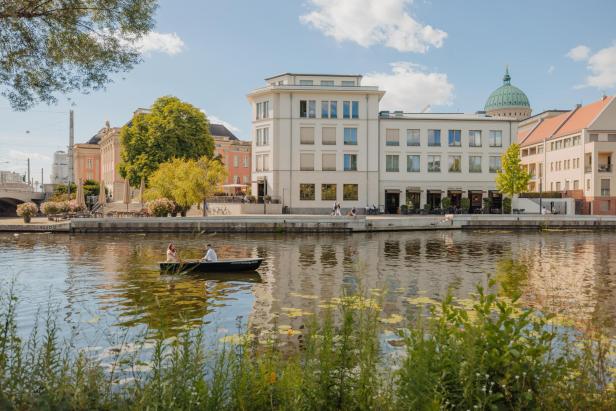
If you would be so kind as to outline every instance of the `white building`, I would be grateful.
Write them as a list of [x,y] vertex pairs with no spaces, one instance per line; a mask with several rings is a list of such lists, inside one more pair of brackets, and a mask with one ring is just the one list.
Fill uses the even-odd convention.
[[339,201],[345,209],[355,206],[360,210],[369,205],[376,205],[388,212],[397,213],[400,205],[412,202],[417,209],[427,204],[438,208],[443,197],[450,196],[453,205],[459,206],[461,198],[470,197],[472,208],[481,208],[484,197],[491,197],[500,207],[500,196],[495,187],[495,173],[500,167],[500,156],[515,139],[518,121],[514,118],[494,117],[483,114],[405,114],[401,112],[379,112],[379,103],[385,92],[376,86],[363,86],[361,75],[324,75],[287,73],[266,79],[267,85],[248,94],[248,99],[253,109],[253,162],[252,193],[260,197],[269,196],[290,208],[291,213],[322,213],[330,211],[334,201]]
[[346,208],[354,206],[363,208],[367,204],[378,204],[378,155],[378,122],[379,102],[384,92],[373,86],[361,86],[361,75],[317,75],[288,73],[266,79],[268,86],[252,91],[247,97],[253,108],[253,154],[252,194],[260,197],[271,196],[274,201],[278,200],[295,213],[315,213],[330,209],[335,201],[340,201]]
[[69,183],[70,172],[69,169],[69,155],[64,151],[56,151],[53,157],[53,161],[51,173],[51,183],[60,185],[61,184],[65,185]]

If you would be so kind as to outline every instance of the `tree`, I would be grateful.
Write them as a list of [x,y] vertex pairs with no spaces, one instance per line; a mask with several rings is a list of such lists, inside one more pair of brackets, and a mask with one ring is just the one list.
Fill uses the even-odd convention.
[[165,96],[156,100],[149,112],[136,113],[130,123],[123,127],[120,134],[121,148],[121,162],[119,168],[122,177],[129,180],[131,186],[138,187],[143,177],[147,181],[151,174],[157,169],[159,165],[174,158],[197,159],[203,156],[212,157],[214,152],[214,141],[210,134],[208,121],[204,113],[192,105],[172,96]]
[[146,196],[149,200],[164,197],[174,201],[180,209],[187,210],[193,205],[205,200],[215,192],[226,176],[226,171],[220,162],[204,157],[197,160],[188,160],[176,158],[164,163],[150,176],[149,185]]
[[502,157],[502,170],[497,173],[496,180],[497,189],[511,198],[515,195],[526,190],[531,177],[531,175],[521,166],[520,151],[520,146],[514,143],[510,146]]
[[129,70],[140,61],[140,53],[136,46],[137,42],[153,28],[154,22],[153,16],[157,6],[157,0],[10,0],[0,2],[0,90],[15,110],[26,110],[39,102],[56,103],[56,94],[100,89],[110,82],[112,74]]

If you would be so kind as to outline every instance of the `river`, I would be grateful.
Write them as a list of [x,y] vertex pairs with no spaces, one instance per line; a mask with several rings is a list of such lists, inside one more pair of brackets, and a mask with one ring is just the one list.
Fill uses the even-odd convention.
[[[146,334],[172,336],[184,330],[202,325],[212,341],[237,332],[237,327],[259,330],[281,324],[299,327],[332,298],[353,292],[375,293],[375,289],[387,291],[381,302],[386,315],[407,312],[410,300],[417,297],[442,298],[449,291],[458,298],[465,298],[480,284],[486,285],[488,275],[504,279],[510,288],[519,289],[525,304],[560,313],[581,322],[592,320],[612,325],[616,312],[616,233],[568,231],[534,232],[442,231],[342,235],[232,234],[208,235],[126,234],[118,235],[0,234],[0,281],[4,290],[14,278],[16,294],[19,298],[18,315],[19,332],[25,335],[30,333],[36,321],[42,321],[49,306],[64,334],[81,346],[105,347]],[[171,239],[185,259],[200,257],[207,242],[213,243],[220,258],[257,256],[265,259],[257,276],[238,277],[225,281],[200,276],[160,275],[157,265]]]

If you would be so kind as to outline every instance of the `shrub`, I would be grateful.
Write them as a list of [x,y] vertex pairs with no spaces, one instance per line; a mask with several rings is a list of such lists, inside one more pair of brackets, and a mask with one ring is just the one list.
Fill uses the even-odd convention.
[[30,217],[34,216],[38,212],[38,208],[36,204],[32,202],[27,202],[25,203],[19,204],[17,207],[17,215],[21,217]]
[[77,201],[76,200],[72,200],[67,202],[68,211],[73,212],[80,212],[84,210],[86,208],[82,205],[79,205]]
[[507,197],[506,197],[502,199],[503,209],[503,213],[508,214],[510,214],[512,210],[512,202],[511,198]]
[[50,215],[57,214],[59,211],[58,203],[53,201],[50,201],[42,203],[40,209],[42,213],[46,215]]
[[460,201],[460,208],[461,208],[463,212],[468,212],[468,211],[470,208],[470,199],[467,197],[462,197]]
[[157,199],[146,203],[146,207],[150,215],[158,217],[166,217],[168,214],[173,212],[175,208],[174,202],[166,198],[159,198]]
[[562,192],[558,191],[554,192],[548,191],[540,193],[538,192],[533,192],[521,193],[517,196],[520,198],[564,198],[564,196]]
[[450,208],[451,206],[451,199],[448,197],[444,197],[441,201],[442,208],[446,210]]
[[247,198],[247,200],[251,203],[256,203],[256,197],[252,195],[248,195]]
[[58,212],[61,213],[65,213],[70,211],[70,202],[68,201],[62,201],[56,203],[58,208]]

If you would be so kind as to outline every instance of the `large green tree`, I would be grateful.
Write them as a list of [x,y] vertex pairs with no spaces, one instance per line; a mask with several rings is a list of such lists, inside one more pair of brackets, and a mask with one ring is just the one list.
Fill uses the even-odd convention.
[[111,81],[112,74],[129,70],[140,61],[140,53],[135,46],[137,41],[151,30],[154,24],[153,16],[157,6],[157,0],[0,0],[0,91],[9,101],[15,110],[26,110],[38,102],[55,103],[58,95],[80,90],[85,92],[102,88]]
[[209,123],[204,113],[198,108],[175,97],[165,96],[156,100],[149,112],[136,113],[131,122],[123,127],[120,134],[121,146],[121,162],[119,167],[122,178],[127,178],[133,187],[138,187],[142,178],[147,181],[149,177],[161,164],[173,158],[198,159],[203,156],[211,158],[214,152],[214,141],[209,131]]
[[496,185],[498,190],[511,198],[515,195],[521,193],[527,189],[531,176],[521,164],[520,151],[520,145],[513,143],[502,156],[502,169],[496,174]]

